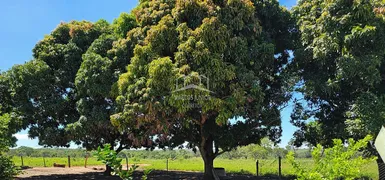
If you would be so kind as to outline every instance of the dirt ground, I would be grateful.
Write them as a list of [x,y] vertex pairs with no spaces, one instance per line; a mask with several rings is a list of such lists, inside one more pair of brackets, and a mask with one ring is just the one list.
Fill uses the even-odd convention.
[[[91,166],[86,168],[82,167],[60,168],[49,167],[43,168],[34,168],[23,170],[23,174],[20,175],[15,179],[20,180],[50,180],[52,179],[71,180],[118,180],[121,178],[114,176],[104,176],[103,173],[106,167],[102,166]],[[192,180],[198,180],[202,179],[202,173],[198,172],[166,171],[152,171],[147,179],[152,180],[167,180],[171,179]],[[225,177],[221,178],[222,179],[257,180],[267,180],[280,179],[277,177],[259,177],[248,175],[239,175],[229,174]],[[134,177],[139,180],[142,174],[143,173],[139,171],[134,173]],[[139,165],[142,166],[147,166],[145,165]]]

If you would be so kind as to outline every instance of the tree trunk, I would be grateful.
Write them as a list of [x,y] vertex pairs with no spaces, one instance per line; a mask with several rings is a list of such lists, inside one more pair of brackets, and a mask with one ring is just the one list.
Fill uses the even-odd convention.
[[106,170],[104,171],[104,175],[107,176],[111,176],[112,168],[110,166],[106,165]]
[[204,175],[203,179],[206,180],[212,180],[214,179],[213,168],[214,168],[213,165],[213,160],[215,159],[212,158],[204,160]]
[[385,165],[382,159],[378,153],[377,154],[377,161],[376,159],[378,167],[379,179],[381,180],[385,180]]
[[213,162],[215,158],[215,155],[213,151],[213,141],[209,138],[207,139],[203,137],[202,138],[201,146],[199,148],[202,158],[204,162],[204,175],[203,179],[206,180],[212,180],[214,179],[213,168]]

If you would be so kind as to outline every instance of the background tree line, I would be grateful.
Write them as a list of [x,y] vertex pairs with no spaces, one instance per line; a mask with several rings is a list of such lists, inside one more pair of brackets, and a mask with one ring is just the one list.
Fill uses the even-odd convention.
[[[287,146],[286,148],[282,148],[275,145],[270,141],[266,138],[264,138],[260,145],[255,144],[251,144],[246,146],[240,147],[231,151],[222,154],[217,158],[232,159],[251,159],[255,160],[260,159],[275,159],[279,157],[284,158],[289,151],[294,151],[294,156],[297,158],[311,158],[311,148],[295,148],[291,146]],[[17,148],[11,149],[7,153],[8,155],[13,156],[40,157],[67,157],[68,155],[72,157],[78,157],[83,158],[87,153],[89,157],[92,156],[92,152],[82,148],[75,149],[61,148],[40,148],[36,149],[28,147],[22,146]],[[126,156],[130,158],[141,159],[186,159],[196,157],[200,157],[199,152],[194,152],[188,149],[162,150],[155,150],[151,151],[145,150],[129,150],[125,149],[118,153],[119,156],[125,158]]]

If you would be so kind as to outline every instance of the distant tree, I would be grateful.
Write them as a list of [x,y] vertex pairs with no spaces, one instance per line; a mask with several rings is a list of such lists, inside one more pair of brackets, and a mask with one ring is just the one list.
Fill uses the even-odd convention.
[[296,147],[294,145],[294,143],[295,139],[293,138],[291,138],[288,143],[285,147],[286,150],[290,151],[294,151],[295,153],[295,149]]
[[[205,179],[212,179],[213,161],[219,155],[236,147],[260,142],[262,138],[268,136],[275,142],[279,141],[281,130],[280,108],[289,100],[290,75],[286,72],[289,61],[289,54],[286,50],[291,48],[291,38],[292,20],[288,11],[278,5],[278,1],[259,1],[243,0],[221,1],[205,1],[163,0],[161,1],[142,1],[134,11],[140,27],[133,30],[138,33],[142,33],[145,38],[136,45],[131,63],[127,68],[127,72],[120,76],[116,90],[119,95],[116,100],[118,104],[117,113],[111,116],[113,124],[123,130],[134,126],[150,136],[154,134],[160,147],[180,147],[187,141],[188,147],[193,149],[198,148],[204,161],[205,171],[204,175]],[[184,77],[184,83],[200,88],[179,91],[176,83]],[[201,79],[202,75],[209,78],[209,90],[215,93],[198,90],[206,87]],[[153,138],[142,138],[143,143]],[[229,122],[233,118],[236,122]]]
[[[253,144],[245,147],[246,153],[244,154],[248,156],[246,157],[249,157],[255,160],[260,159],[268,159],[272,149],[270,148],[266,148],[262,146],[254,144]],[[241,151],[243,149],[242,147]]]
[[20,157],[20,155],[25,156],[30,156],[34,153],[34,149],[30,147],[22,146],[18,148],[17,147],[17,152]]

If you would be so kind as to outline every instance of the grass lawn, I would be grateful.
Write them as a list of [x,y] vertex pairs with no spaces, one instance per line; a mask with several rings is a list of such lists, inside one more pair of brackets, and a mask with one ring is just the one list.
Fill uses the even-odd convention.
[[[226,172],[235,173],[252,174],[256,174],[256,164],[254,160],[246,159],[236,159],[232,160],[226,159],[221,159],[219,158],[214,161],[214,167],[224,167],[226,170]],[[203,171],[203,160],[200,158],[192,158],[188,159],[183,159],[169,160],[169,165],[168,166],[169,170],[198,171]],[[267,160],[259,160],[259,175],[273,174],[278,175],[278,159],[269,159]],[[145,168],[150,168],[160,170],[166,170],[166,160],[152,159],[139,159],[134,158],[128,163],[143,164],[148,164],[151,166],[145,166]],[[370,177],[374,179],[378,179],[377,164],[374,162],[361,168],[361,173],[362,175]],[[38,167],[44,167],[43,157],[38,158],[34,157],[23,157],[25,166]],[[64,164],[68,165],[67,162],[67,158],[45,158],[47,168],[48,167],[52,167],[53,163]],[[293,169],[291,165],[284,159],[282,159],[282,175],[288,175],[293,174]],[[297,159],[303,167],[312,168],[313,166],[313,161],[310,159]],[[71,158],[71,166],[84,166],[84,158]],[[87,165],[103,165],[102,163],[97,161],[94,157],[88,159]],[[20,157],[12,157],[15,164],[19,166],[21,165],[21,161]],[[125,159],[123,159],[122,163],[125,164]]]

